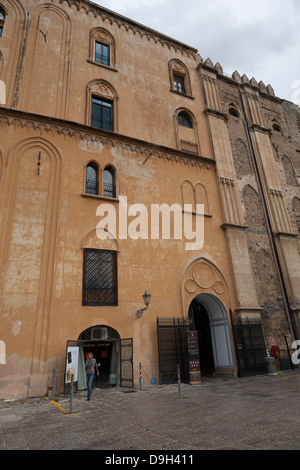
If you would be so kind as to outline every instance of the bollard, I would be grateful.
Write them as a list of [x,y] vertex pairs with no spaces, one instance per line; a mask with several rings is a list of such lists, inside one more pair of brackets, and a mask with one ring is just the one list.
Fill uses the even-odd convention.
[[181,392],[181,384],[180,371],[180,367],[181,366],[177,365],[177,374],[178,384],[179,398],[181,398],[182,397]]
[[52,400],[54,400],[55,388],[55,369],[53,369],[53,373],[52,386]]
[[140,362],[139,367],[139,383],[140,391],[142,391],[142,367]]
[[70,413],[73,413],[73,388],[74,380],[74,376],[72,373],[71,378],[71,382],[70,399]]

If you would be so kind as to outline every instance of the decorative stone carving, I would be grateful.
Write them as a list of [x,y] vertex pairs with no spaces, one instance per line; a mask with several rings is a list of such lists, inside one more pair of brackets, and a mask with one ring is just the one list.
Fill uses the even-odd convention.
[[183,308],[190,304],[191,300],[200,293],[210,293],[220,298],[223,302],[227,302],[229,297],[226,282],[223,276],[216,266],[208,260],[204,258],[198,258],[192,262],[186,269],[183,278],[183,285],[182,283],[183,290],[182,294],[186,304]]

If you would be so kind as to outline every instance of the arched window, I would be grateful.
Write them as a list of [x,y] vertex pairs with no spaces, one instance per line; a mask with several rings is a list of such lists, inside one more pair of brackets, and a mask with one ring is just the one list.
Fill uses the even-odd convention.
[[281,133],[282,131],[279,125],[275,123],[273,125],[273,130],[276,132]]
[[0,37],[2,36],[5,20],[5,13],[4,9],[0,6]]
[[111,167],[109,166],[104,169],[103,176],[103,196],[115,198],[116,196],[115,172],[115,170]]
[[180,61],[176,59],[172,59],[169,63],[169,71],[170,79],[171,91],[187,96],[191,97],[191,87],[188,70],[186,66]]
[[93,28],[90,33],[90,61],[108,67],[115,67],[115,43],[114,39],[110,33],[106,30],[102,28]]
[[85,192],[88,194],[92,194],[96,195],[99,194],[99,187],[98,180],[99,180],[98,176],[99,172],[98,165],[95,163],[90,163],[87,165],[86,172],[86,183]]
[[229,114],[234,117],[239,118],[239,113],[236,108],[231,106],[229,109]]
[[87,87],[87,117],[86,115],[87,124],[96,128],[114,132],[118,132],[117,119],[117,105],[118,97],[114,88],[107,82],[101,79],[97,79],[90,82]]
[[182,112],[181,111],[178,115],[178,123],[181,127],[182,126],[192,129],[193,127],[193,126],[192,122],[190,118],[186,113]]
[[93,128],[94,127],[105,130],[112,131],[113,129],[113,101],[101,98],[93,95],[92,98],[91,124]]
[[199,154],[200,151],[198,135],[197,122],[193,114],[188,110],[184,108],[180,108],[175,111],[174,115],[175,131],[177,143],[177,148],[188,153]]

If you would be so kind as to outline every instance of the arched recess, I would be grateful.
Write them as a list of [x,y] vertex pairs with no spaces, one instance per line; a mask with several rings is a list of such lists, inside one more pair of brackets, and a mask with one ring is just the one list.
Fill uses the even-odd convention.
[[189,309],[189,307],[193,299],[198,295],[204,293],[208,293],[218,297],[228,311],[230,304],[230,297],[227,283],[224,276],[215,264],[206,258],[202,257],[196,257],[189,262],[182,273],[181,284],[182,308],[182,315],[185,317]]
[[284,170],[287,185],[290,185],[296,187],[298,186],[298,183],[296,175],[293,164],[290,158],[285,155],[282,158],[282,163]]
[[107,250],[119,251],[119,246],[117,238],[113,232],[101,227],[96,227],[87,232],[83,238],[81,244],[81,249],[90,248],[98,249]]
[[292,201],[292,205],[293,215],[294,221],[297,227],[299,234],[300,232],[300,198],[296,197],[294,197]]
[[[9,152],[4,200],[9,215],[5,221],[2,241],[9,240],[5,250],[0,253],[0,264],[5,274],[2,278],[3,282],[0,286],[1,308],[11,322],[17,321],[25,322],[21,333],[26,336],[26,342],[32,355],[31,374],[42,374],[46,372],[47,353],[54,264],[57,244],[58,216],[60,193],[61,171],[61,157],[58,151],[52,144],[42,137],[27,138],[19,143]],[[18,351],[17,341],[15,353],[21,358],[25,351]],[[6,279],[14,278],[13,284],[7,284]],[[17,303],[16,295],[21,296]]]
[[188,179],[182,182],[181,186],[182,198],[183,206],[191,206],[193,213],[196,213],[196,204],[204,204],[204,215],[209,215],[209,208],[207,191],[205,186],[200,182],[193,185]]
[[188,109],[180,107],[174,113],[174,120],[176,140],[178,149],[189,153],[196,154],[200,154],[200,149],[198,133],[198,128],[196,119],[194,115]]
[[[110,83],[105,80],[101,79],[94,79],[88,83],[87,88],[86,116],[86,125],[93,125],[93,98],[99,99],[100,101],[103,100],[108,103],[111,103],[111,116],[112,122],[109,130],[114,132],[118,132],[118,95],[114,87]],[[95,128],[100,126],[94,125]],[[105,127],[99,127],[105,129],[106,131]]]
[[218,297],[210,293],[202,293],[195,296],[189,307],[189,319],[193,325],[194,329],[198,331],[199,345],[199,354],[201,373],[209,373],[236,374],[235,360],[232,337],[229,324],[228,315],[225,307]]
[[264,230],[266,229],[265,220],[263,211],[263,207],[259,196],[255,189],[250,185],[246,185],[243,190],[243,198],[245,210],[245,222],[247,226],[251,229]]
[[30,11],[29,15],[31,26],[29,30],[24,69],[19,102],[19,108],[33,113],[65,119],[67,114],[67,107],[70,72],[70,50],[72,31],[72,24],[70,18],[64,10],[53,4],[47,4],[34,6]]
[[[20,74],[22,63],[24,58],[21,52],[26,30],[27,15],[23,3],[17,0],[6,0],[5,2],[1,2],[1,6],[4,8],[6,17],[5,26],[1,40],[1,46],[4,60],[1,67],[0,63],[0,79],[5,82],[6,90],[6,103],[7,107],[12,108],[16,107],[19,93],[18,82],[20,79]],[[6,53],[5,49],[13,51],[13,54]]]
[[242,139],[237,139],[233,148],[233,157],[236,174],[238,179],[250,174],[253,174],[253,170],[252,165],[250,159],[249,152],[246,144]]

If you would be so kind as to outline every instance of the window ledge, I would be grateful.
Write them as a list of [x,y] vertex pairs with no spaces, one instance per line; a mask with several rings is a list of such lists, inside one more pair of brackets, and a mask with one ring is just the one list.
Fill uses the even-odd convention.
[[208,213],[198,213],[194,211],[190,211],[183,209],[182,208],[182,213],[193,215],[200,216],[209,217],[207,218],[212,218],[212,215]]
[[90,198],[103,200],[115,202],[119,202],[119,198],[118,197],[116,198],[106,196],[90,194],[88,193],[82,193],[81,196],[84,197]]
[[171,92],[177,95],[181,96],[185,98],[188,98],[193,100],[196,99],[192,96],[184,93],[177,92],[176,90],[170,89],[170,93]]
[[99,66],[108,70],[110,70],[114,72],[118,72],[119,71],[115,68],[110,66],[108,66],[99,62],[93,61],[95,60],[87,59],[87,62],[97,66]]

